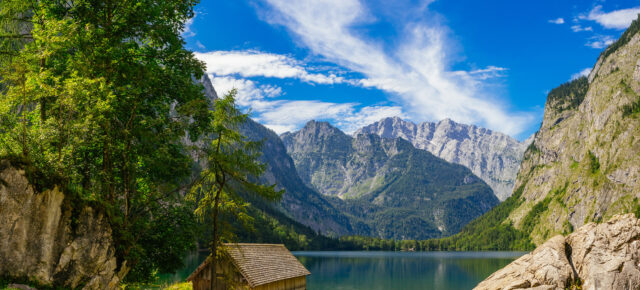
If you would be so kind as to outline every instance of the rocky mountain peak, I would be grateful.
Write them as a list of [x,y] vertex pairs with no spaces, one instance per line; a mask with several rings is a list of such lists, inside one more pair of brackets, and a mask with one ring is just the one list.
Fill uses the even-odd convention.
[[[424,150],[417,149],[407,140],[400,138],[387,138],[374,134],[356,132],[352,138],[326,122],[309,122],[301,131],[280,135],[293,160],[298,174],[306,184],[324,195],[336,197],[337,206],[353,217],[361,231],[360,234],[372,235],[387,238],[421,238],[436,237],[455,233],[467,222],[485,212],[499,202],[489,187],[465,167],[447,162]],[[387,118],[382,123],[409,123],[398,118]],[[466,208],[464,213],[459,212],[458,208]]]
[[510,196],[515,182],[515,178],[524,152],[530,142],[521,142],[504,134],[472,125],[461,124],[449,119],[445,119],[436,123],[430,122],[415,124],[397,117],[383,119],[377,122],[359,129],[355,134],[375,134],[385,138],[401,138],[408,141],[417,148],[429,151],[433,154],[448,161],[465,166],[491,186],[498,199],[503,200]]

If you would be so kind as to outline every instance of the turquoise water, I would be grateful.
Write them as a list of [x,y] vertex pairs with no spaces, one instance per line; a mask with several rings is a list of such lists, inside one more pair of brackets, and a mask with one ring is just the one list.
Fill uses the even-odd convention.
[[307,285],[309,290],[332,289],[471,289],[481,281],[497,270],[524,254],[520,252],[296,252],[294,253],[313,275],[308,276]]
[[[361,252],[345,251],[341,252],[327,251],[315,251],[311,252],[292,252],[303,263],[312,274],[308,277],[307,284],[308,290],[335,289],[468,289],[472,288],[491,274],[521,256],[525,252]],[[162,284],[169,284],[173,282],[184,281],[189,275],[206,257],[208,253],[196,253],[186,258],[186,267],[174,275],[161,275]]]

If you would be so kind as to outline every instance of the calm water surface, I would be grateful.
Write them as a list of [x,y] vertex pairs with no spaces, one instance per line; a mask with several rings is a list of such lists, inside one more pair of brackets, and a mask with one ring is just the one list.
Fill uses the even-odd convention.
[[307,284],[309,290],[320,289],[471,289],[491,274],[524,254],[523,252],[293,252],[312,274],[308,277]]
[[[308,277],[307,284],[308,290],[333,289],[471,289],[491,274],[526,253],[523,252],[395,252],[314,251],[310,252],[292,252],[307,268],[312,274]],[[186,266],[175,274],[169,275],[161,275],[161,283],[165,285],[180,281],[184,281],[190,274],[206,257],[208,253],[198,253],[189,256],[185,261]]]

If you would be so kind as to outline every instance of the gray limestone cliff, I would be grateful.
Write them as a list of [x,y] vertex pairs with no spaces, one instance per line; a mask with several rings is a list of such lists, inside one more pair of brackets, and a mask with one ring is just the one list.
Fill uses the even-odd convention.
[[448,119],[436,123],[426,122],[417,124],[394,117],[381,120],[358,130],[355,134],[365,133],[378,135],[385,138],[402,138],[409,141],[417,148],[426,150],[439,157],[450,162],[462,165],[472,170],[473,173],[483,179],[493,190],[495,194],[500,200],[504,200],[511,195],[515,180],[523,154],[531,140],[521,142],[505,134],[472,125],[460,124]]
[[28,181],[24,170],[5,161],[0,161],[0,277],[29,280],[42,285],[69,288],[100,289],[118,289],[120,279],[116,273],[117,265],[110,227],[105,215],[90,206],[75,207],[57,187],[40,191]]
[[515,227],[530,233],[533,242],[539,245],[549,238],[558,234],[567,233],[589,222],[607,220],[614,215],[629,212],[637,205],[640,197],[640,32],[640,24],[636,20],[617,42],[603,52],[589,78],[580,78],[550,91],[547,101],[542,125],[533,142],[525,154],[515,186],[522,190],[522,203],[509,214],[509,219]]

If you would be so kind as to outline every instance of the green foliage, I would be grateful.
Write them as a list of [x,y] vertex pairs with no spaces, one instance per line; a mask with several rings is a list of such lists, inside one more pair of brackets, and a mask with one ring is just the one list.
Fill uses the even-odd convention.
[[[31,31],[32,27],[31,20],[32,22],[31,15],[28,5],[25,5],[24,1],[14,0],[4,0],[0,2],[0,67],[10,63],[11,59],[18,54],[19,50],[23,48],[26,43],[32,39]],[[2,86],[0,86],[1,91]]]
[[[265,169],[265,165],[259,161],[262,142],[252,141],[238,131],[240,125],[247,121],[248,115],[243,113],[236,107],[235,100],[236,90],[234,89],[222,98],[215,100],[211,126],[212,135],[210,144],[202,149],[206,162],[207,167],[202,170],[199,181],[193,186],[188,195],[188,200],[196,202],[195,214],[204,221],[211,216],[212,231],[211,250],[214,265],[218,254],[219,243],[233,240],[233,232],[224,229],[231,227],[231,223],[220,223],[219,215],[228,215],[245,226],[249,226],[253,219],[246,213],[248,205],[240,193],[255,195],[270,201],[279,200],[283,191],[275,191],[275,185],[266,186],[255,182],[256,178],[262,175]],[[215,270],[211,277],[216,277]],[[215,287],[214,281],[211,287]]]
[[623,116],[624,117],[632,116],[637,114],[640,113],[640,96],[638,96],[636,100],[634,102],[625,105],[621,108]]
[[634,198],[634,204],[633,212],[636,217],[640,219],[640,201],[639,203],[638,198]]
[[549,196],[544,199],[536,204],[532,208],[527,214],[523,220],[521,228],[523,232],[531,233],[535,226],[539,224],[539,218],[542,213],[546,210],[549,204],[553,199]]
[[600,164],[598,159],[593,152],[589,151],[587,152],[589,171],[592,174],[597,174],[600,170]]
[[547,194],[545,198],[532,207],[525,217],[522,222],[521,230],[526,233],[531,233],[536,225],[540,224],[540,215],[547,210],[549,205],[554,199],[562,203],[561,199],[566,191],[568,184],[565,184],[564,186],[553,191]]
[[143,236],[139,241],[139,245],[131,250],[130,255],[136,258],[138,262],[126,277],[126,281],[137,282],[151,282],[157,272],[163,273],[167,273],[183,267],[183,258],[185,254],[196,248],[196,240],[193,238],[201,235],[201,228],[197,220],[192,212],[192,205],[177,205],[169,205],[161,210],[163,214],[154,219],[154,223],[151,225],[149,230],[152,234]]
[[524,185],[522,185],[506,200],[485,214],[469,223],[457,234],[447,238],[430,240],[425,241],[425,248],[431,250],[529,250],[535,248],[531,242],[527,232],[518,230],[513,227],[511,223],[506,221],[510,213],[522,204],[521,196],[524,190]]
[[622,35],[617,41],[612,44],[601,53],[601,58],[605,58],[622,47],[630,41],[640,29],[640,14],[637,19],[632,21],[631,25],[629,27]]
[[523,160],[528,160],[535,155],[539,155],[541,152],[537,146],[535,144],[535,139],[527,148],[525,151]]
[[[187,134],[194,140],[209,129],[208,103],[202,92],[202,86],[194,84],[193,78],[203,75],[203,64],[184,48],[184,42],[180,35],[185,21],[193,17],[193,8],[197,1],[100,1],[72,0],[66,1],[8,0],[0,2],[0,51],[10,52],[1,56],[0,79],[2,84],[0,105],[0,158],[22,160],[36,178],[40,187],[62,186],[68,196],[91,202],[107,213],[113,232],[119,266],[126,261],[136,279],[146,279],[150,268],[179,267],[179,263],[166,263],[190,248],[190,241],[175,235],[190,235],[189,223],[167,205],[179,202],[179,192],[190,174],[192,160],[181,142]],[[162,243],[160,238],[171,233],[180,244]],[[160,247],[152,250],[143,249],[142,242]],[[176,228],[163,231],[158,224]],[[21,38],[10,38],[17,33]],[[181,223],[168,223],[174,219]]]
[[570,168],[573,169],[577,169],[579,167],[579,163],[577,161],[573,160],[572,161],[571,165],[570,163]]
[[563,84],[551,90],[548,95],[547,100],[547,104],[551,103],[554,104],[553,108],[558,112],[575,109],[581,104],[585,97],[589,87],[588,79],[584,76]]

